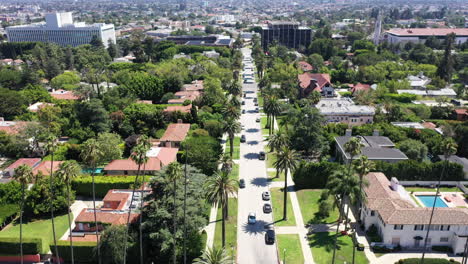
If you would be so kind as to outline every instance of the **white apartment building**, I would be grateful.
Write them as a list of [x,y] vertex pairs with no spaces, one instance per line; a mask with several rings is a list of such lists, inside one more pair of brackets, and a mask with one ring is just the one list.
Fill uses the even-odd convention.
[[428,207],[418,207],[412,199],[407,191],[399,184],[397,179],[393,178],[390,182],[383,173],[377,172],[367,174],[366,178],[369,184],[365,189],[366,201],[361,211],[360,218],[365,229],[368,230],[371,226],[375,226],[385,245],[399,245],[404,249],[421,249],[424,245],[424,240],[429,227],[431,230],[427,242],[427,247],[438,246],[450,246],[453,250],[455,254],[463,252],[465,244],[468,238],[468,208],[448,207],[436,207],[433,218],[432,225],[428,225],[432,208]]
[[114,43],[116,42],[115,29],[113,24],[104,24],[100,23],[88,25],[83,22],[73,23],[72,12],[66,12],[64,13],[55,13],[47,14],[45,18],[45,22],[27,25],[13,26],[6,28],[8,40],[10,42],[46,42],[55,43],[64,46],[77,46],[85,44],[89,44],[93,37],[96,36],[100,38],[105,46],[107,47],[109,39]]
[[362,105],[357,105],[349,98],[322,98],[315,106],[325,118],[326,122],[345,123],[351,126],[360,125],[365,124],[372,123],[375,112],[375,108],[370,106]]
[[445,40],[446,35],[453,33],[456,35],[455,42],[456,44],[460,44],[465,43],[468,39],[468,28],[395,28],[389,30],[385,32],[383,36],[383,40],[393,44],[396,43],[405,43],[409,42],[418,43],[424,43],[428,37],[433,36],[440,40]]

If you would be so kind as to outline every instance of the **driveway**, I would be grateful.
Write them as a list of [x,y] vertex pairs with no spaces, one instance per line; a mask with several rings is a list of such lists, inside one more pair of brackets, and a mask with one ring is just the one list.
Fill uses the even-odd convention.
[[[238,210],[237,263],[243,264],[262,263],[269,264],[278,263],[278,259],[276,249],[276,245],[266,245],[264,239],[265,230],[264,225],[273,222],[272,214],[264,214],[262,209],[264,202],[261,196],[263,192],[269,190],[265,166],[265,161],[258,160],[258,153],[264,149],[263,137],[261,131],[260,123],[256,123],[256,118],[260,118],[260,114],[254,112],[255,108],[253,98],[257,96],[257,83],[253,84],[243,84],[243,91],[248,93],[246,97],[241,99],[246,103],[241,107],[246,112],[241,116],[240,121],[244,128],[242,132],[246,137],[246,142],[241,144],[240,152],[241,156],[239,161],[240,165],[240,177],[246,181],[246,188],[239,189],[238,198]],[[247,225],[247,217],[250,212],[256,213],[257,223],[253,225]],[[242,52],[244,56],[251,53],[251,50],[244,48]]]

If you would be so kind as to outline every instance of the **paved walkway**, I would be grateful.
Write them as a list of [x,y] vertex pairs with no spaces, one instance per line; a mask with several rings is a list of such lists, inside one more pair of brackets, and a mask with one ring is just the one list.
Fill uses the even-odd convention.
[[[72,222],[71,230],[73,230],[75,226],[75,220],[83,209],[88,208],[87,203],[81,200],[77,200],[70,206],[73,217],[71,220]],[[70,229],[68,229],[60,239],[61,240],[68,240],[69,232],[70,234]]]
[[214,240],[217,214],[217,204],[211,208],[210,213],[209,223],[208,224],[204,229],[207,234],[207,235],[206,249],[212,248],[214,244]]

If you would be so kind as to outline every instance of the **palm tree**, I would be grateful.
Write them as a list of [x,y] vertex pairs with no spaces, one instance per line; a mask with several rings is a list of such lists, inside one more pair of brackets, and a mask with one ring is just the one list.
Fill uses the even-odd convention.
[[274,127],[275,118],[281,113],[282,109],[282,107],[276,96],[272,96],[269,103],[270,103],[270,113],[271,117],[270,120],[271,123],[269,133],[270,131],[269,136],[274,130],[275,125]]
[[352,173],[351,172],[351,167],[353,160],[353,158],[361,153],[361,149],[365,146],[361,143],[361,141],[359,137],[352,137],[349,141],[344,144],[345,152],[350,155],[350,161],[348,165],[348,174]]
[[[270,152],[273,152],[278,151],[282,148],[288,146],[289,146],[290,142],[288,136],[280,131],[277,131],[276,133],[271,136],[270,137],[268,141],[268,147],[270,148]],[[277,169],[276,174],[276,178],[280,177],[279,176],[279,172]]]
[[230,118],[234,119],[238,119],[240,116],[240,112],[238,107],[230,103],[223,107],[222,112],[224,118],[226,119],[230,119]]
[[176,250],[176,243],[177,221],[177,215],[176,200],[177,180],[181,179],[183,175],[182,173],[182,169],[181,165],[177,162],[173,162],[168,165],[166,170],[166,174],[169,180],[173,181],[173,215],[174,213],[173,220],[173,234],[174,246],[173,263],[176,264],[177,253]]
[[213,205],[219,205],[222,209],[222,247],[225,248],[225,222],[227,210],[226,210],[228,202],[228,196],[231,194],[235,194],[237,190],[237,183],[234,179],[230,178],[229,174],[225,172],[216,173],[207,180],[204,187],[206,191],[207,201]]
[[[147,163],[148,159],[146,152],[147,153],[150,147],[148,143],[148,140],[146,136],[142,136],[138,141],[137,145],[133,148],[130,157],[134,162],[138,165],[137,172],[132,190],[132,196],[130,201],[130,205],[133,205],[134,196],[135,196],[136,187],[139,181],[138,181],[141,170],[141,166]],[[140,240],[140,263],[143,264],[143,252],[142,235],[141,224],[140,226],[139,234]],[[130,219],[132,210],[130,206],[128,211],[126,225],[127,227],[126,232],[127,234],[129,229],[130,223]],[[127,243],[125,243],[123,261],[124,259],[124,264],[126,263]],[[141,198],[143,201],[143,193],[144,187],[142,185]],[[140,214],[141,217],[141,211]]]
[[31,167],[27,165],[21,165],[15,169],[13,178],[21,184],[21,199],[22,197],[20,208],[20,248],[21,264],[23,264],[24,259],[23,258],[23,250],[22,235],[23,213],[24,204],[25,196],[25,188],[28,183],[32,181],[33,177],[33,173]]
[[[81,173],[81,169],[78,163],[74,160],[70,160],[62,163],[59,167],[59,171],[57,172],[57,176],[64,182],[65,182],[67,189],[67,203],[69,209],[70,207],[70,190],[71,180],[75,178]],[[72,228],[72,223],[70,215],[70,209],[67,211],[69,228],[70,232],[69,236],[71,253],[71,260],[72,264],[74,263],[74,256],[72,236],[71,233],[72,231],[71,226]]]
[[[369,172],[375,168],[375,163],[369,160],[367,156],[363,155],[358,159],[354,161],[354,168],[357,173],[359,177],[359,184],[360,192],[362,192],[362,188],[364,183],[364,176],[368,174]],[[359,216],[362,208],[362,201],[357,201],[359,202],[359,207],[358,214]]]
[[[96,241],[99,245],[99,238],[97,220],[96,204],[95,189],[95,173],[97,165],[102,161],[103,155],[102,151],[101,151],[99,142],[96,139],[92,138],[84,142],[80,156],[80,157],[87,166],[92,169],[91,175],[92,179],[92,188],[93,204],[94,220],[96,231],[95,229]],[[101,260],[100,256],[101,256],[99,247],[97,247],[97,253],[98,263],[100,264]]]
[[198,258],[194,259],[194,260],[193,264],[231,264],[231,261],[225,249],[223,248],[208,248],[208,249],[204,251],[202,255]]
[[225,120],[223,128],[224,132],[228,134],[229,139],[230,143],[230,155],[232,158],[234,149],[233,143],[234,145],[234,140],[235,134],[240,132],[241,130],[240,123],[236,120],[233,118],[227,118],[229,119]]
[[[444,178],[445,171],[447,167],[449,162],[448,159],[449,157],[457,152],[457,147],[458,147],[454,140],[452,138],[448,138],[444,140],[443,140],[440,146],[440,150],[444,155],[444,165],[441,173],[439,177],[435,196],[438,196],[440,192],[440,186],[443,176]],[[424,243],[423,251],[420,264],[424,263],[425,254],[426,252],[427,242],[431,228],[433,217],[435,210],[436,200],[434,197],[434,201],[432,207],[427,230],[425,238]]]
[[339,220],[337,224],[334,246],[333,256],[332,263],[335,264],[336,249],[337,239],[341,222],[343,215],[344,200],[347,195],[354,199],[363,199],[362,192],[360,192],[359,184],[359,180],[354,174],[346,172],[342,170],[339,170],[334,172],[330,177],[327,184],[327,189],[329,189],[329,192],[339,199]]
[[270,124],[271,112],[272,111],[271,106],[271,100],[272,96],[265,92],[263,93],[262,94],[264,98],[263,108],[263,112],[267,115],[267,120],[265,128],[270,128]]
[[240,95],[242,88],[237,79],[236,79],[231,82],[231,83],[228,87],[228,92],[234,96],[236,96]]
[[54,188],[53,183],[54,177],[53,175],[54,153],[56,149],[57,140],[56,136],[51,133],[46,136],[46,142],[45,147],[48,151],[51,156],[50,167],[50,176],[49,180],[50,192],[50,197],[49,202],[51,217],[52,230],[54,245],[55,253],[58,263],[60,264],[60,259],[58,250],[57,245],[55,227],[55,221],[53,204],[54,196]]
[[224,154],[221,159],[220,161],[221,163],[221,171],[227,171],[225,172],[230,173],[232,170],[233,162],[232,157],[226,154]]
[[276,154],[277,159],[274,164],[277,171],[282,171],[285,173],[284,194],[284,203],[283,220],[287,220],[287,197],[288,175],[288,171],[292,171],[295,170],[299,159],[299,154],[295,151],[284,145]]

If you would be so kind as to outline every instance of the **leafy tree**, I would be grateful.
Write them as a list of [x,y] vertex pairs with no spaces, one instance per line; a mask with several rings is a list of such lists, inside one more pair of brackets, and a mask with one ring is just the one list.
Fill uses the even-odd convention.
[[104,48],[104,45],[102,41],[98,35],[94,35],[91,40],[89,44],[93,47],[97,49],[100,48]]
[[45,88],[39,85],[34,85],[28,84],[24,89],[19,92],[22,98],[26,100],[27,104],[32,104],[38,102],[51,102],[52,98]]
[[27,102],[26,98],[20,93],[15,91],[4,88],[0,88],[0,116],[5,118],[7,120],[12,120],[16,116],[20,115],[26,112]]
[[[173,182],[166,175],[166,167],[156,173],[150,184],[152,191],[148,198],[148,204],[143,212],[145,221],[143,224],[146,241],[145,245],[147,254],[147,261],[158,263],[170,263],[173,255],[174,250],[182,252],[184,237],[186,238],[187,259],[189,264],[194,257],[198,257],[203,249],[203,244],[201,241],[201,229],[206,226],[208,216],[206,215],[207,209],[205,200],[206,190],[200,187],[205,183],[207,177],[191,166],[187,166],[187,190],[186,211],[185,218],[187,220],[183,230],[178,228],[175,239],[173,237],[172,228],[174,219],[173,214],[173,199],[169,194],[173,192]],[[183,206],[184,196],[184,188],[177,188],[176,192],[177,214],[177,226],[183,226],[184,220]],[[177,261],[182,262],[180,258]]]
[[373,51],[375,50],[375,46],[371,41],[367,40],[357,40],[353,43],[352,50],[353,52],[357,50],[364,50]]
[[211,106],[218,103],[221,104],[225,101],[225,96],[222,90],[221,85],[221,81],[218,79],[213,78],[209,78],[204,80],[204,93],[202,98],[202,102],[204,106],[205,105]]
[[15,169],[14,179],[20,183],[21,185],[21,195],[20,216],[20,252],[21,262],[23,263],[24,259],[23,252],[22,232],[23,218],[23,213],[25,197],[25,191],[26,185],[30,183],[31,182],[33,177],[32,168],[27,165],[21,165]]
[[181,158],[185,160],[185,155],[187,155],[188,163],[200,169],[204,174],[210,175],[217,170],[217,166],[219,158],[222,152],[222,148],[218,140],[210,136],[191,136],[184,141],[182,145],[183,149],[188,149],[189,151]]
[[129,243],[130,237],[127,235],[125,226],[119,225],[111,225],[104,230],[101,235],[98,247],[99,247],[103,257],[103,264],[118,264],[123,263],[122,254],[121,254],[124,249],[126,243]]
[[195,259],[193,263],[196,264],[230,264],[231,260],[228,255],[225,249],[221,248],[207,248],[199,258]]
[[313,54],[315,53],[320,55],[326,60],[337,54],[337,48],[335,47],[332,39],[331,39],[318,38],[313,41],[312,42],[309,48],[309,53]]
[[[167,176],[169,180],[173,181],[173,200],[174,198],[173,205],[173,213],[174,217],[173,224],[173,239],[175,239],[177,235],[177,220],[176,222],[177,216],[176,200],[177,180],[178,180],[182,178],[182,169],[179,163],[177,162],[172,162],[167,166],[166,171],[166,176]],[[174,250],[173,261],[173,263],[176,263],[177,259],[177,252],[178,251]]]
[[291,140],[291,146],[296,150],[302,152],[306,155],[311,156],[317,156],[322,153],[326,153],[328,150],[328,146],[323,135],[322,130],[323,117],[320,114],[316,108],[308,107],[294,110],[291,114],[293,118],[291,119],[290,124],[292,129],[290,138]]
[[420,141],[412,139],[408,139],[403,141],[398,144],[398,148],[404,153],[408,156],[408,158],[419,161],[424,161],[427,157],[428,150],[427,146]]
[[307,59],[307,62],[310,63],[314,71],[316,72],[324,65],[324,61],[323,57],[319,54],[313,53],[315,54],[311,54]]
[[204,188],[206,192],[207,201],[213,205],[217,205],[222,208],[222,247],[225,247],[226,234],[225,233],[225,219],[227,218],[228,208],[228,199],[229,195],[235,194],[237,190],[237,182],[233,179],[230,176],[227,172],[223,172],[219,173],[216,173],[206,181]]
[[77,112],[78,110],[78,116],[83,126],[87,126],[91,128],[95,133],[108,132],[111,127],[111,121],[107,112],[103,105],[102,101],[98,99],[92,99],[86,102],[82,102],[78,107]]
[[68,71],[70,72],[65,72],[55,77],[51,80],[51,86],[56,89],[64,89],[69,90],[73,89],[77,86],[80,81],[80,78],[78,74]]
[[229,139],[230,143],[230,154],[231,158],[233,156],[234,146],[234,140],[235,134],[240,132],[241,129],[240,124],[238,121],[233,118],[229,118],[224,122],[223,127],[224,132],[228,134]]
[[[25,204],[25,211],[27,215],[36,217],[40,216],[45,217],[50,214],[52,204],[54,212],[59,212],[64,213],[68,210],[67,203],[66,187],[64,183],[59,180],[60,179],[54,177],[52,181],[52,186],[54,191],[52,196],[51,190],[49,185],[49,181],[50,177],[46,177],[39,175],[35,177],[35,183],[28,193]],[[75,197],[72,191],[70,198],[73,202]]]
[[21,86],[22,81],[21,72],[11,69],[6,68],[2,68],[1,70],[0,68],[0,86],[16,90],[19,90]]
[[289,148],[289,147],[285,146],[280,149],[276,154],[277,160],[273,163],[277,171],[283,171],[285,174],[285,179],[283,191],[284,196],[283,201],[284,202],[283,207],[283,220],[287,220],[287,199],[288,183],[287,185],[288,179],[288,171],[293,171],[293,173],[296,168],[299,160],[299,155],[296,151]]
[[102,162],[109,162],[113,160],[122,158],[123,150],[122,145],[123,147],[124,142],[123,141],[119,135],[114,133],[100,133],[97,137],[97,143],[99,147],[99,152],[101,153],[102,157],[101,163]]
[[112,58],[116,58],[118,54],[118,49],[116,44],[110,39],[108,41],[108,46],[107,50],[110,57]]
[[122,95],[132,95],[140,99],[144,100],[148,100],[159,101],[164,93],[163,84],[163,80],[157,76],[151,75],[145,72],[133,72],[125,71],[123,77],[125,78],[119,81],[118,82],[120,91]]
[[445,51],[443,56],[438,66],[438,68],[437,72],[438,76],[448,82],[450,81],[454,70],[454,59],[452,54],[452,50],[454,45],[455,39],[455,35],[456,34],[452,33],[447,35],[445,42]]

